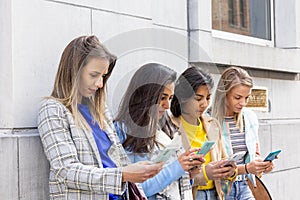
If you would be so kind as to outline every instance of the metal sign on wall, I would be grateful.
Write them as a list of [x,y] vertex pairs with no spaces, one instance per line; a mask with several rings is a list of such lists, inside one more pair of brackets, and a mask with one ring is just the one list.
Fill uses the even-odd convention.
[[268,111],[268,89],[265,87],[257,87],[257,86],[252,88],[250,98],[249,96],[248,102],[246,106],[252,109],[262,111]]

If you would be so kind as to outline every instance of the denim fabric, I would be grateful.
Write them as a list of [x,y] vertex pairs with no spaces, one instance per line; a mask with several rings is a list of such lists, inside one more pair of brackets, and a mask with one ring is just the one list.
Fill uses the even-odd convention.
[[237,181],[233,183],[231,190],[229,194],[225,196],[225,200],[255,200],[255,199],[247,183],[247,181]]
[[[189,173],[184,171],[177,158],[177,155],[173,155],[165,164],[162,170],[155,176],[147,180],[141,184],[143,190],[145,194],[149,200],[156,199],[170,199],[175,200],[179,199],[184,200],[189,200],[192,198],[192,194]],[[156,136],[158,143],[164,146],[156,146],[152,149],[151,153],[135,153],[128,151],[126,151],[127,154],[132,163],[135,163],[139,161],[143,161],[150,160],[154,157],[151,156],[158,154],[166,145],[163,141],[167,142],[168,141],[161,137],[169,137],[162,131],[158,129]],[[125,125],[120,122],[115,122],[114,124],[118,135],[121,142],[124,142],[126,138],[126,134],[123,133],[126,129]],[[183,148],[178,151],[178,154],[184,153]]]
[[211,189],[209,190],[199,190],[197,191],[196,200],[219,200],[218,195],[215,189]]

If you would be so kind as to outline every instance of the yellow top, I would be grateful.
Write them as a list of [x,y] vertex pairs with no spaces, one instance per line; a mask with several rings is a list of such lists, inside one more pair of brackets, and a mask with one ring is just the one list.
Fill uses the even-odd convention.
[[[207,141],[207,135],[202,123],[200,119],[201,118],[198,118],[199,124],[198,126],[194,125],[191,124],[185,121],[181,115],[180,118],[180,119],[184,129],[187,134],[188,138],[192,148],[201,148],[204,142]],[[198,186],[198,190],[203,190],[212,189],[214,188],[214,184],[213,180],[209,180],[207,176],[205,176],[207,184],[206,186]],[[204,170],[204,174],[206,174],[205,167],[210,161],[211,163],[211,156],[210,152],[204,156],[205,162],[202,166],[202,170]]]

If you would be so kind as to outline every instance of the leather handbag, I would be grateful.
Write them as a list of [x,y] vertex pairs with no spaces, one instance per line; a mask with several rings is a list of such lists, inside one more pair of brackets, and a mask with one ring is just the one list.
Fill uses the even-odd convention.
[[256,200],[272,200],[272,198],[267,188],[264,184],[261,179],[256,176],[255,175],[256,179],[256,183],[257,187],[254,187],[254,186],[250,180],[251,179],[247,179],[248,186],[249,186]]
[[128,181],[128,185],[129,199],[132,200],[147,200],[147,199],[142,193],[138,187],[137,187],[135,183],[129,182]]

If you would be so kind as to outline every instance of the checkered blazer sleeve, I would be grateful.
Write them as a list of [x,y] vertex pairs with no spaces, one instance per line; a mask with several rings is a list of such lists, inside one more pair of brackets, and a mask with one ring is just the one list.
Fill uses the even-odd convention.
[[50,164],[50,169],[55,175],[55,183],[65,185],[67,189],[76,190],[93,191],[99,193],[104,193],[123,194],[126,185],[122,181],[122,173],[120,168],[102,168],[102,163],[95,163],[94,152],[92,151],[86,138],[79,138],[86,143],[80,143],[84,145],[75,145],[73,138],[73,130],[82,131],[84,130],[75,128],[72,115],[63,104],[51,99],[45,102],[39,111],[38,120],[38,128],[45,154]]

